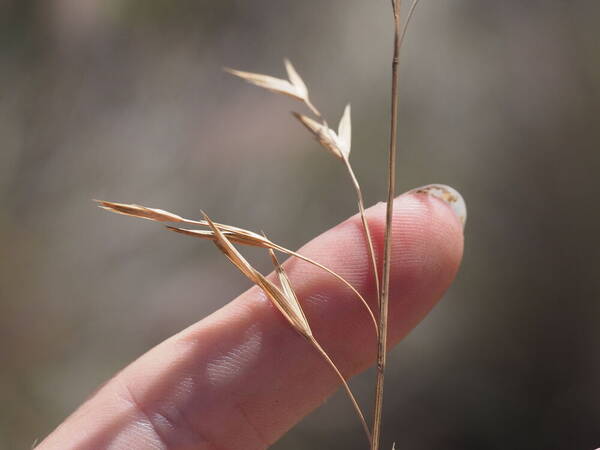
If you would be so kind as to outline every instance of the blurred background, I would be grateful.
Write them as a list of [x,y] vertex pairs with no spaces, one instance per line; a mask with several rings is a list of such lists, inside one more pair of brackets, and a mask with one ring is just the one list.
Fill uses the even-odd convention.
[[[370,204],[385,198],[385,163],[388,134],[388,93],[392,27],[389,1],[193,0],[1,0],[0,5],[0,287],[0,449],[28,448],[51,431],[102,382],[155,344],[206,315],[249,286],[210,244],[162,231],[159,226],[102,212],[90,200],[94,198],[141,203],[196,217],[201,207],[222,222],[267,231],[274,240],[294,248],[355,212],[354,198],[342,166],[315,143],[287,112],[300,106],[223,74],[222,65],[283,76],[282,58],[291,58],[311,89],[313,100],[334,124],[348,101],[352,102],[354,138],[352,159]],[[418,9],[402,54],[399,181],[401,191],[436,181],[452,185],[466,197],[469,212],[464,263],[456,283],[433,313],[392,353],[385,411],[385,449],[395,440],[403,450],[456,449],[591,449],[600,447],[600,176],[600,2],[585,0],[458,0],[441,2],[424,0]],[[344,395],[337,395],[283,438],[274,449],[363,449],[362,433]],[[352,381],[360,398],[371,399],[371,372]]]

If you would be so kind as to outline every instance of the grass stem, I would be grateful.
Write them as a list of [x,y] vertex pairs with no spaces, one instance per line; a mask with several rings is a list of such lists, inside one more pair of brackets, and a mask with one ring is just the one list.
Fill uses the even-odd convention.
[[391,256],[393,208],[396,188],[396,165],[397,143],[398,113],[398,90],[399,78],[398,69],[400,48],[405,36],[411,18],[419,0],[414,0],[411,6],[404,24],[401,28],[400,12],[401,0],[392,0],[394,23],[394,43],[392,65],[391,105],[390,124],[389,158],[388,163],[388,190],[386,214],[386,222],[384,244],[384,254],[382,276],[382,283],[379,307],[379,333],[377,351],[377,373],[371,450],[379,450],[380,443],[386,360],[388,325],[388,314]]
[[366,421],[363,413],[346,380],[329,356],[317,341],[313,338],[308,338],[309,341],[321,356],[327,361],[330,366],[334,371],[340,380],[346,392],[348,397],[352,403],[356,413],[360,420],[367,437],[368,441],[371,442],[371,433],[368,425]]

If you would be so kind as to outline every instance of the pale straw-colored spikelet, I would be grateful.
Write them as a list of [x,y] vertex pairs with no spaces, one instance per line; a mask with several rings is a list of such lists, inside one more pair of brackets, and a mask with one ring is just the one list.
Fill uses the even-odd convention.
[[204,215],[209,227],[214,234],[214,243],[229,260],[248,278],[254,283],[262,289],[271,301],[298,333],[308,338],[312,336],[312,332],[302,311],[298,300],[295,295],[292,296],[286,295],[270,281],[254,268],[251,265],[239,252],[221,231],[217,225],[205,214]]
[[301,99],[305,101],[308,100],[308,89],[306,85],[303,80],[297,72],[291,62],[288,58],[284,59],[284,63],[289,80],[292,85],[300,95]]
[[110,202],[98,200],[93,200],[99,204],[99,207],[103,209],[121,214],[150,220],[160,222],[186,222],[185,219],[175,214],[159,209],[146,207],[141,205]]
[[[231,241],[240,244],[250,246],[268,248],[272,247],[276,245],[262,238],[254,236],[252,232],[244,233],[228,231],[222,227],[220,227],[223,234]],[[171,226],[166,226],[167,229],[181,234],[208,240],[215,240],[214,233],[210,230],[206,230],[188,229]]]
[[[141,205],[95,200],[101,208],[114,213],[151,220],[157,222],[169,222],[182,223],[202,226],[210,228],[203,230],[166,226],[169,230],[182,234],[206,240],[215,240],[215,234],[206,220],[193,220],[159,209],[146,207]],[[377,334],[377,322],[371,309],[364,298],[351,283],[334,271],[319,263],[301,254],[288,249],[271,241],[265,237],[257,233],[237,227],[216,223],[214,224],[228,240],[243,245],[273,249],[305,261],[327,272],[348,287],[358,298],[367,311]]]
[[[348,396],[363,427],[367,437],[370,442],[370,430],[363,413],[346,380],[333,361],[314,336],[312,334],[306,338],[309,342],[331,367],[341,382]],[[293,305],[297,305],[297,314],[302,316],[306,320],[306,316],[303,311],[300,303],[285,270],[278,260],[273,250],[269,249],[273,264],[281,286],[282,291],[287,298],[289,298],[289,303]],[[307,327],[309,328],[308,321],[306,321]]]
[[308,129],[322,146],[338,158],[343,159],[343,154],[340,147],[336,133],[324,124],[304,115],[295,112],[291,113]]
[[342,154],[348,158],[350,154],[351,148],[352,129],[351,122],[351,108],[350,104],[347,104],[344,110],[342,117],[339,122],[337,136],[340,147]]
[[344,377],[332,360],[315,338],[297,296],[285,271],[277,259],[273,250],[269,250],[281,287],[279,288],[258,271],[242,256],[219,228],[205,213],[204,218],[215,237],[214,243],[229,260],[248,278],[255,284],[260,287],[272,303],[289,323],[293,329],[306,339],[317,351],[331,367],[341,382],[351,402],[370,442],[370,430],[361,409]]
[[[336,373],[348,395],[371,443],[371,450],[378,450],[381,430],[384,375],[386,365],[388,300],[391,259],[391,228],[395,190],[395,165],[397,142],[398,102],[398,55],[410,21],[419,0],[413,0],[403,25],[400,20],[400,0],[391,0],[393,8],[395,29],[392,71],[392,101],[390,142],[388,196],[381,286],[379,280],[378,267],[369,226],[366,217],[362,192],[349,160],[351,150],[352,130],[350,104],[346,106],[336,131],[332,130],[317,108],[310,102],[308,87],[288,59],[284,61],[288,79],[278,78],[266,75],[225,68],[227,72],[255,85],[276,93],[283,94],[301,101],[319,120],[294,112],[294,116],[304,125],[323,147],[344,162],[356,192],[359,211],[368,246],[379,303],[379,321],[376,320],[372,310],[359,292],[347,281],[337,273],[313,260],[279,245],[260,235],[251,231],[214,222],[204,214],[205,220],[190,220],[161,209],[144,207],[140,205],[98,201],[100,207],[116,213],[164,223],[196,225],[204,229],[191,229],[168,225],[167,229],[185,235],[213,241],[223,254],[249,279],[261,289],[294,329],[310,343]],[[372,434],[361,410],[344,377],[314,336],[299,300],[283,267],[276,258],[275,250],[303,260],[327,272],[342,282],[356,294],[369,313],[378,337],[377,360],[377,377]],[[264,248],[269,251],[279,282],[279,286],[256,270],[235,247],[232,243]]]
[[304,100],[304,96],[302,92],[288,80],[281,79],[266,75],[248,72],[229,68],[223,69],[231,74],[239,77],[250,83],[277,93],[281,93],[292,97],[302,101]]
[[351,116],[351,108],[349,103],[345,109],[339,123],[337,133],[327,125],[326,121],[318,122],[304,115],[294,112],[293,115],[309,130],[322,146],[343,162],[352,181],[356,193],[358,206],[361,220],[367,241],[372,272],[374,277],[377,296],[379,297],[380,291],[380,286],[377,262],[372,238],[369,225],[366,217],[364,200],[359,183],[349,159],[351,148],[352,133]]
[[335,156],[342,160],[349,158],[351,147],[351,128],[350,105],[348,104],[340,121],[337,132],[327,126],[327,124],[318,122],[304,115],[294,112],[293,114],[314,136],[323,147],[331,152]]
[[213,233],[214,238],[213,241],[215,244],[230,261],[245,275],[253,282],[257,283],[258,279],[255,270],[237,250],[224,236],[217,226],[204,214],[206,220],[209,227]]
[[[151,220],[157,222],[170,222],[197,225],[208,227],[208,223],[203,220],[191,220],[161,209],[151,208],[135,204],[128,204],[98,200],[94,200],[99,204],[100,208],[119,214]],[[229,225],[221,224],[216,224],[222,231],[231,233],[234,239],[243,240],[248,245],[263,246],[264,237],[251,231]],[[207,239],[212,239],[212,232],[206,233],[199,230],[187,230],[174,227],[168,227],[169,229],[186,234],[193,234],[199,237],[205,235]]]
[[320,117],[320,113],[312,104],[309,98],[309,93],[306,85],[291,63],[288,59],[284,59],[284,62],[288,77],[288,80],[278,78],[266,75],[238,70],[229,68],[224,68],[224,70],[231,74],[243,79],[248,82],[276,93],[281,93],[301,101],[314,113]]
[[282,292],[288,303],[290,308],[294,311],[294,313],[306,323],[306,327],[309,331],[312,337],[312,332],[298,298],[284,269],[279,262],[272,248],[268,250],[271,257],[276,273],[278,277]]

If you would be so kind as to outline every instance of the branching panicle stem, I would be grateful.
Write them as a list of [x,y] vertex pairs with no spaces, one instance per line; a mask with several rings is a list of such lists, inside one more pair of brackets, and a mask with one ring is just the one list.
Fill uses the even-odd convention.
[[370,430],[363,413],[348,384],[346,380],[329,356],[321,346],[316,339],[312,338],[308,339],[311,344],[321,356],[325,359],[336,374],[340,380],[346,392],[348,397],[352,403],[356,413],[360,420],[369,442],[372,440]]
[[392,63],[391,105],[390,124],[389,158],[388,163],[388,189],[383,263],[381,292],[379,304],[379,333],[377,353],[377,374],[371,450],[378,450],[380,443],[385,372],[388,326],[388,314],[391,256],[393,210],[396,187],[396,163],[397,141],[398,105],[398,83],[399,79],[398,68],[400,48],[411,18],[419,0],[414,0],[411,6],[404,24],[401,28],[400,11],[401,0],[392,0],[394,23],[394,45]]
[[320,119],[322,119],[322,115],[320,111],[309,101],[311,100],[307,100],[304,102],[306,106],[313,114]]
[[[376,295],[379,300],[380,296],[380,284],[377,261],[372,236],[365,212],[365,205],[361,188],[350,162],[348,155],[342,153],[341,156],[356,192],[358,206],[362,224],[366,239],[367,239],[369,256],[371,263],[371,268],[374,277],[376,290]],[[326,121],[319,110],[309,101],[305,101],[306,106],[320,119],[323,125],[327,128],[329,128]]]
[[353,183],[354,188],[356,192],[358,205],[363,228],[366,236],[373,274],[375,282],[377,299],[380,297],[380,284],[378,270],[377,259],[375,253],[373,241],[368,222],[366,217],[364,200],[361,189],[353,170],[348,158],[344,156],[344,161]]
[[377,321],[371,309],[366,301],[362,295],[358,292],[354,286],[334,271],[319,263],[303,255],[293,251],[281,246],[275,244],[273,248],[294,257],[309,263],[323,270],[331,275],[340,281],[353,291],[359,299],[367,311],[371,320],[373,324],[376,335],[378,335],[378,326]]
[[[394,49],[392,63],[392,75],[387,208],[382,275],[381,282],[370,228],[366,216],[362,191],[349,160],[351,148],[351,130],[350,105],[346,106],[336,132],[330,128],[321,113],[311,101],[307,87],[289,60],[284,60],[289,79],[281,79],[265,75],[230,69],[226,71],[255,85],[280,94],[284,94],[302,102],[321,122],[294,112],[295,117],[314,135],[321,144],[335,156],[343,160],[356,192],[358,207],[367,243],[379,306],[379,317],[377,321],[373,311],[361,294],[348,281],[332,270],[309,258],[273,243],[265,237],[247,230],[214,222],[205,215],[205,220],[190,220],[161,209],[149,208],[139,205],[99,201],[99,206],[113,212],[159,222],[198,225],[209,229],[190,229],[168,226],[170,230],[204,239],[212,240],[226,257],[247,277],[263,290],[296,331],[306,338],[331,367],[339,378],[355,409],[371,445],[371,450],[378,450],[380,445],[384,381],[386,360],[392,233],[393,204],[396,187],[395,175],[396,165],[398,108],[398,67],[400,50],[408,25],[419,0],[414,0],[403,25],[400,20],[400,0],[392,0],[394,21]],[[371,431],[359,406],[344,377],[313,335],[308,320],[283,268],[276,259],[274,249],[310,263],[324,270],[348,286],[360,300],[369,313],[377,334],[377,374],[373,426]],[[252,266],[232,243],[254,246],[269,249],[280,281],[280,289]]]

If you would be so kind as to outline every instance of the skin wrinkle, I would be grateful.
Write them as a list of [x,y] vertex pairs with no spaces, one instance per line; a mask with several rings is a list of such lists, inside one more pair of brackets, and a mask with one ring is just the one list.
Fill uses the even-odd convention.
[[[164,413],[165,402],[182,414],[175,419],[173,411],[166,414],[179,430],[192,429],[204,442],[197,442],[198,449],[217,449],[216,442],[222,450],[263,449],[266,442],[273,442],[304,415],[322,403],[326,397],[340,387],[331,369],[314,350],[298,335],[258,288],[253,288],[213,314],[164,342],[120,373],[149,415],[154,411]],[[398,240],[393,249],[393,300],[390,305],[390,345],[397,341],[419,322],[434,305],[455,275],[462,252],[462,226],[447,206],[439,200],[423,196],[408,195],[400,198],[394,222],[394,238]],[[285,264],[308,316],[315,335],[346,377],[365,369],[375,353],[375,335],[364,308],[348,289],[328,274],[292,259]],[[368,265],[367,246],[355,243],[362,235],[360,217],[356,216],[303,247],[302,252],[346,276],[360,278],[360,264]],[[111,415],[96,442],[118,434],[132,423],[131,414],[120,410],[109,397],[116,386],[111,382],[82,408],[90,412],[84,416],[75,414],[76,421],[61,427],[61,433],[42,449],[87,448],[70,446],[69,432],[94,426],[94,410],[111,406],[120,413],[118,417]],[[232,364],[248,364],[247,373],[215,388],[206,372],[208,365],[229,354]],[[384,204],[367,212],[372,228],[376,251],[382,249]],[[261,336],[258,356],[245,360],[246,355],[230,352],[249,340],[248,330],[252,325]],[[364,280],[352,280],[359,292],[372,294],[374,290],[365,271]],[[138,423],[136,436],[143,432],[143,424]],[[373,294],[366,299],[375,301]]]
[[[166,401],[171,402],[178,412],[179,420],[170,420],[177,423],[177,428],[174,433],[186,433],[197,436],[196,442],[202,449],[206,448],[215,449],[220,448],[216,440],[217,433],[215,423],[222,425],[226,423],[225,419],[212,421],[203,420],[197,410],[209,411],[223,403],[212,394],[215,389],[205,375],[205,370],[207,366],[203,361],[211,361],[223,357],[230,347],[226,345],[213,345],[205,339],[199,339],[193,331],[189,334],[184,332],[184,337],[174,339],[180,354],[170,365],[172,374],[179,373],[179,380],[166,385],[158,380],[151,388],[136,394],[136,399],[144,398],[146,403],[150,404],[154,410],[160,411]],[[232,327],[230,321],[222,321],[218,319],[207,326],[211,328],[215,323],[220,327]],[[188,396],[180,395],[178,399],[174,392],[184,393],[185,389],[189,390],[191,385],[192,391]],[[133,392],[139,383],[137,381],[130,387]],[[239,317],[238,310],[233,315],[234,320]],[[199,360],[194,354],[204,355]],[[188,388],[181,388],[182,382]],[[251,448],[253,440],[248,441]],[[231,447],[220,447],[227,450]],[[227,387],[221,385],[221,390]],[[239,308],[240,312],[246,308]],[[248,329],[244,335],[248,336]],[[233,414],[229,417],[234,419]],[[248,328],[253,330],[254,326]],[[200,323],[191,328],[197,327]]]
[[269,442],[266,438],[261,432],[259,428],[254,425],[251,415],[247,413],[247,412],[241,403],[235,402],[233,404],[234,407],[240,414],[244,419],[250,428],[254,431],[257,438],[257,441],[262,443],[264,449],[268,448],[273,442]]
[[[181,409],[179,405],[185,404],[185,399],[193,394],[195,384],[192,376],[183,376],[179,382],[175,384],[174,394],[166,397],[164,402],[162,402],[160,407],[157,407],[157,413],[163,418],[167,421],[167,425],[172,429],[170,430],[173,435],[180,434],[186,437],[190,447],[195,448],[197,443],[205,439],[202,435],[196,432],[194,425],[190,421],[184,409]],[[182,439],[177,439],[178,444],[177,448],[182,447],[179,443]]]
[[[167,442],[162,434],[153,421],[151,417],[137,400],[135,396],[129,387],[126,381],[119,377],[117,381],[125,395],[120,396],[122,400],[132,406],[141,418],[141,422],[143,425],[148,427],[156,438],[156,443],[162,448],[168,449]],[[123,431],[127,433],[128,431],[126,427]],[[137,427],[133,427],[134,431]]]
[[[137,399],[130,386],[122,383],[132,404],[146,419],[151,429],[159,438],[165,449],[178,449],[229,450],[226,448],[222,447],[215,442],[213,438],[203,433],[200,426],[192,424],[185,413],[185,401],[179,407],[175,400],[169,395],[165,395],[165,401],[170,401],[172,409],[169,414],[160,411],[162,408],[164,412],[164,403],[153,407],[152,412],[142,409],[141,402]],[[184,384],[189,385],[192,377],[185,377],[178,385]],[[168,430],[163,429],[166,423]]]
[[[245,332],[241,342],[230,350],[225,350],[224,354],[207,363],[205,371],[208,385],[218,389],[227,389],[229,385],[234,385],[247,376],[247,371],[252,370],[252,365],[260,354],[262,337],[262,332],[254,323]],[[257,428],[249,419],[247,414],[238,401],[232,399],[231,408],[238,412],[240,417],[248,426],[243,428],[246,432],[245,435],[249,446],[253,443],[259,443],[266,447],[266,438],[260,434]],[[247,429],[254,433],[254,439],[248,439]],[[217,447],[213,439],[212,443]]]
[[[136,421],[135,425],[124,433],[132,429],[142,437],[145,433],[137,428],[142,427],[149,429],[158,439],[157,448],[172,449],[196,449],[199,445],[208,446],[203,448],[214,450],[224,450],[209,438],[201,434],[199,428],[192,425],[187,418],[185,412],[179,409],[177,399],[184,391],[190,393],[194,384],[191,377],[183,377],[174,389],[175,394],[165,396],[165,400],[150,410],[145,409],[142,402],[138,400],[132,388],[122,379],[119,383],[125,394],[121,398],[132,406],[142,417],[142,421]],[[147,439],[144,439],[144,446],[148,445]]]
[[[135,422],[136,426],[127,428],[134,436],[139,436],[146,449],[148,444],[155,448],[162,448],[156,446],[158,438],[154,439],[149,435],[154,433],[150,424],[132,419],[131,402],[124,400],[118,378],[122,372],[118,374],[106,383],[104,388],[98,391],[96,395],[103,393],[102,401],[98,402],[92,397],[92,402],[83,404],[73,415],[85,421],[88,416],[92,422],[99,427],[95,428],[91,427],[86,429],[66,430],[68,445],[63,443],[60,447],[55,443],[49,446],[56,449],[71,448],[77,449],[82,448],[124,448],[116,444],[122,441],[128,442],[133,439],[125,430],[130,423]],[[67,422],[60,425],[59,430],[66,428]],[[111,405],[110,409],[107,408],[107,402]]]
[[152,427],[148,422],[134,421],[135,426],[130,427],[130,433],[119,433],[107,444],[82,447],[75,447],[78,448],[100,448],[108,450],[120,450],[124,448],[131,448],[137,446],[142,446],[146,449],[163,450],[167,449],[159,442],[155,440],[149,441],[148,439],[148,435],[153,433]]

